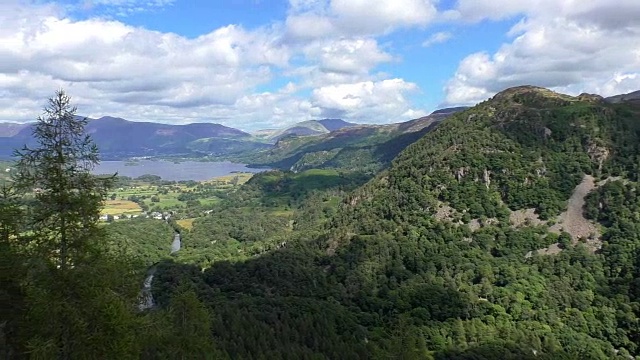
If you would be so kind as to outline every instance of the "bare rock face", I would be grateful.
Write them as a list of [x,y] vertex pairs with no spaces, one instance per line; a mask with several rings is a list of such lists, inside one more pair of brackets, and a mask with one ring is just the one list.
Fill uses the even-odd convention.
[[465,167],[460,167],[456,172],[456,177],[459,183],[465,177],[469,169]]
[[603,146],[599,146],[596,142],[591,142],[588,147],[587,151],[591,160],[598,163],[598,167],[600,171],[601,170],[604,162],[609,158],[610,154],[610,150]]
[[599,239],[600,235],[599,229],[595,224],[584,217],[583,210],[586,195],[596,188],[596,185],[593,177],[589,175],[585,175],[582,182],[577,186],[569,200],[567,210],[559,216],[557,224],[551,227],[550,231],[560,234],[563,230],[571,235],[574,244],[581,240],[586,241],[588,246],[594,251],[601,247],[601,243]]
[[534,208],[530,208],[528,209],[522,209],[511,212],[509,217],[512,227],[517,228],[525,226],[536,226],[541,225],[547,223],[544,221],[539,219],[539,217],[536,213]]
[[491,172],[486,169],[484,169],[483,174],[483,180],[488,190],[489,186],[490,188],[491,180]]

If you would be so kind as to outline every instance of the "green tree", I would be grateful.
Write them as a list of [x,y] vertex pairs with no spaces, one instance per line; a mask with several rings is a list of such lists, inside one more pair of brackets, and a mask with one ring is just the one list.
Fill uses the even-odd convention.
[[20,200],[16,195],[14,190],[9,183],[0,184],[0,359],[11,358],[21,350],[16,338],[21,327],[20,319],[23,314],[24,293],[19,285],[24,278],[25,266],[25,260],[18,252],[19,234],[23,216],[20,206]]
[[37,145],[33,148],[26,147],[14,153],[18,158],[15,179],[16,186],[24,191],[35,191],[35,198],[30,215],[31,221],[30,228],[33,232],[33,249],[53,260],[64,271],[84,253],[91,244],[90,239],[96,238],[101,207],[114,177],[100,178],[92,175],[91,171],[98,162],[98,148],[84,130],[87,120],[76,116],[76,107],[71,105],[71,98],[60,89],[49,99],[43,115],[39,117],[33,131]]
[[75,116],[76,108],[71,105],[70,98],[60,89],[50,101],[32,131],[36,141],[35,148],[25,147],[15,153],[18,157],[14,182],[29,200],[26,207],[29,231],[20,235],[21,251],[28,254],[28,269],[22,289],[25,295],[25,316],[22,323],[20,344],[35,358],[132,358],[136,352],[136,319],[133,311],[138,287],[133,265],[124,257],[110,256],[106,244],[106,237],[98,222],[103,202],[113,178],[99,178],[90,173],[98,161],[98,149],[84,130],[87,120]]
[[7,244],[12,240],[16,238],[20,230],[20,225],[23,218],[23,212],[20,206],[20,199],[14,188],[11,184],[4,182],[6,183],[0,184],[0,242]]
[[212,342],[210,314],[206,307],[198,298],[195,292],[182,287],[172,296],[168,308],[156,314],[150,314],[149,318],[152,330],[146,340],[143,355],[150,358],[193,359],[220,359],[224,357],[216,350]]

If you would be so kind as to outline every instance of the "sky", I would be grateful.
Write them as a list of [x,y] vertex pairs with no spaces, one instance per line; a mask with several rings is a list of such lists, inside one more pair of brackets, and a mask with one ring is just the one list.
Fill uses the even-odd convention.
[[114,116],[136,121],[172,123],[213,122],[248,131],[269,128],[279,128],[309,119],[338,118],[360,123],[384,124],[418,118],[442,107],[476,104],[511,86],[535,85],[574,95],[586,92],[607,96],[640,90],[640,0],[629,0],[270,0],[0,0],[0,121],[21,122],[34,121],[56,89],[63,89],[70,95],[80,114],[88,117]]

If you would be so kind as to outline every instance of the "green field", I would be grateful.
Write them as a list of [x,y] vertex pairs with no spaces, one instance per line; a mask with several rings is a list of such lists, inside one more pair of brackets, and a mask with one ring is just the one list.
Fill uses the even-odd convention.
[[254,175],[250,173],[235,173],[199,182],[184,182],[172,184],[160,184],[139,180],[131,180],[125,185],[120,186],[108,194],[102,213],[106,215],[138,214],[144,211],[186,211],[197,207],[205,209],[209,208],[221,200],[219,195],[233,190],[250,179]]
[[186,229],[191,230],[193,227],[194,218],[189,218],[187,219],[181,219],[176,221],[177,224],[182,227]]
[[108,200],[105,202],[105,206],[102,211],[102,215],[119,215],[124,214],[128,215],[133,214],[138,214],[142,212],[142,210],[138,204],[134,202],[126,200]]

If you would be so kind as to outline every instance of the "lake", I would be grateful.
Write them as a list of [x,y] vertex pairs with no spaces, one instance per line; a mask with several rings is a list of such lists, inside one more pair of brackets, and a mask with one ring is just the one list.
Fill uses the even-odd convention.
[[112,174],[117,172],[119,176],[126,176],[134,178],[147,174],[160,176],[162,179],[172,181],[191,180],[200,181],[207,180],[215,177],[227,175],[233,172],[250,172],[254,173],[263,171],[266,169],[256,169],[248,168],[243,164],[228,162],[211,162],[183,161],[176,163],[171,161],[153,160],[140,160],[135,162],[129,161],[101,161],[99,165],[93,171],[94,174]]

